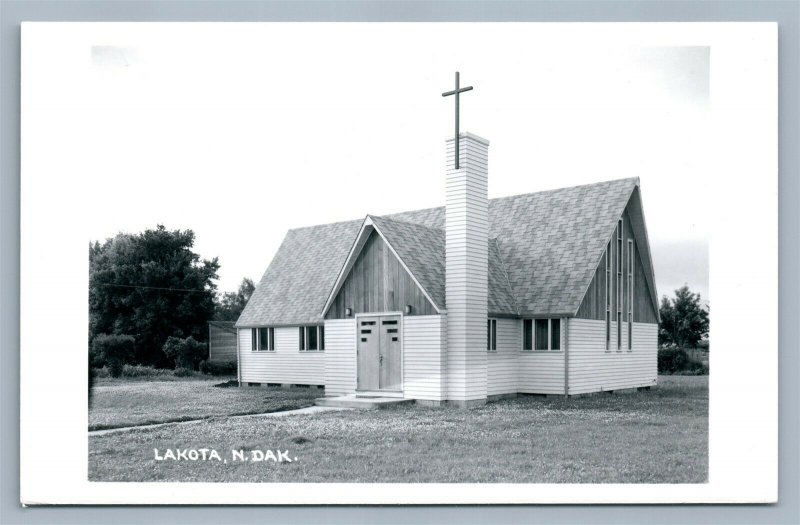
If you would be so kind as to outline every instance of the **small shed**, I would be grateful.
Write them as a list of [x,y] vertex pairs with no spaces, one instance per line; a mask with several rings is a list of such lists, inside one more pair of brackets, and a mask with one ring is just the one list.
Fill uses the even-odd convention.
[[237,336],[234,321],[209,321],[209,361],[218,363],[237,362]]

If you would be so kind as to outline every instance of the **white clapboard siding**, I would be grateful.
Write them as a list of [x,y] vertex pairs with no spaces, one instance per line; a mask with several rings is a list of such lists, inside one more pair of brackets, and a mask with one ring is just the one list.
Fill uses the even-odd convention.
[[343,319],[339,320],[325,320],[325,396],[337,396],[355,393],[357,382],[357,372],[356,323],[355,319]]
[[569,321],[569,394],[576,394],[655,385],[657,380],[657,324],[633,323],[633,351],[627,351],[627,327],[623,323],[623,340],[622,351],[617,351],[616,340],[616,323],[612,323],[612,338],[610,351],[605,350],[605,321],[591,320],[574,318]]
[[403,321],[403,383],[404,397],[408,398],[440,401],[444,399],[445,361],[443,348],[446,343],[446,317],[442,315],[429,315],[427,316],[404,316]]
[[[520,351],[518,361],[518,381],[520,393],[544,394],[564,394],[565,364],[565,353],[563,349],[569,344],[571,349],[571,341],[566,341],[566,318],[561,318],[560,326],[561,330],[561,351]],[[519,348],[521,348],[522,328],[520,320],[519,333]]]
[[253,351],[251,344],[251,332],[249,328],[239,329],[240,377],[241,382],[321,385],[325,384],[324,369],[325,352],[308,352],[299,350],[299,327],[275,327],[275,351]]
[[512,393],[516,393],[518,388],[518,362],[521,346],[521,321],[516,319],[509,319],[499,318],[497,322],[496,351],[487,352],[487,395],[491,396]]

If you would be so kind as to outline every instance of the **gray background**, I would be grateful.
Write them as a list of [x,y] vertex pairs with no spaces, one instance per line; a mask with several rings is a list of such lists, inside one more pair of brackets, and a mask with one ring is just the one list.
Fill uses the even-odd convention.
[[[800,296],[798,256],[800,241],[798,142],[798,101],[800,94],[798,67],[800,4],[797,0],[767,1],[565,1],[367,2],[325,1],[306,2],[234,1],[34,1],[0,0],[0,148],[0,365],[0,395],[2,410],[0,465],[0,523],[187,523],[315,523],[411,523],[434,522],[465,523],[729,523],[800,523],[798,472],[798,403]],[[780,387],[780,503],[776,505],[702,506],[649,506],[361,507],[45,507],[22,509],[19,505],[19,205],[19,125],[20,21],[552,21],[775,21],[779,23],[780,131],[779,229]]]

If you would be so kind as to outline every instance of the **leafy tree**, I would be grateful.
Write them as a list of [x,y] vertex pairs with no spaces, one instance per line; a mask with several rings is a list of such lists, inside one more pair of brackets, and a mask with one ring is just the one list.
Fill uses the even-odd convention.
[[176,337],[169,337],[163,347],[164,354],[169,358],[175,360],[176,368],[181,368],[190,370],[194,370],[200,361],[207,357],[207,345],[196,341],[193,337],[189,336],[188,338],[183,339]]
[[135,341],[133,337],[129,335],[119,335],[99,334],[92,340],[92,350],[99,360],[108,366],[110,373],[112,377],[121,377],[124,364],[131,361],[134,356],[134,345]]
[[241,283],[237,292],[225,292],[219,295],[215,311],[215,320],[222,321],[236,321],[240,315],[255,289],[255,284],[250,278],[244,278]]
[[161,350],[169,336],[184,338],[191,336],[198,341],[207,340],[207,322],[213,316],[217,274],[219,267],[218,259],[202,260],[192,250],[195,238],[191,230],[168,230],[161,224],[155,229],[149,229],[139,234],[122,233],[101,243],[90,244],[89,254],[90,264],[89,288],[90,342],[99,334],[131,334],[135,339],[134,363],[165,367],[171,365],[171,360]]
[[696,348],[699,342],[708,336],[709,324],[708,312],[700,303],[700,294],[696,294],[690,291],[687,285],[675,291],[675,297],[671,299],[663,295],[659,310],[661,321],[659,328],[658,343],[662,346],[674,346],[684,348]]

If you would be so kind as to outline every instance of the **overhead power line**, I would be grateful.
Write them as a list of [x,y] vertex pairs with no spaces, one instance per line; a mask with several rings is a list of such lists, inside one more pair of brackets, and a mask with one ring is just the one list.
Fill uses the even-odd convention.
[[96,283],[97,286],[116,287],[157,290],[168,291],[184,292],[191,293],[200,293],[213,292],[213,290],[209,290],[203,289],[204,290],[190,289],[171,288],[165,287],[155,287],[149,286],[131,285],[108,283]]

